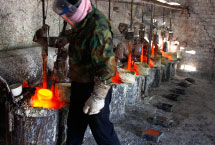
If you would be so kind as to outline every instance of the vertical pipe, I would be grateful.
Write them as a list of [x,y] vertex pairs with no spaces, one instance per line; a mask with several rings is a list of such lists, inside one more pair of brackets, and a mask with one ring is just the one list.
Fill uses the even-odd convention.
[[142,8],[142,24],[144,20],[144,13]]
[[130,24],[130,28],[132,28],[133,20],[133,5],[134,1],[133,3],[134,0],[132,0],[131,3],[131,17]]
[[132,49],[132,45],[131,42],[128,42],[128,49],[129,53],[128,58],[128,70],[131,70],[131,55],[132,51],[131,53]]
[[165,8],[163,8],[163,24],[165,21]]
[[155,5],[153,4],[151,4],[151,20],[150,29],[149,38],[149,42],[147,56],[147,64],[149,64],[149,61],[151,53],[152,43],[151,45],[152,38],[153,24],[154,13]]
[[109,0],[109,18],[108,16],[110,22],[111,18],[111,0]]
[[47,87],[47,56],[46,55],[42,55],[43,59],[43,88],[46,89]]
[[45,43],[42,47],[42,51],[43,65],[43,88],[47,88],[47,64],[48,48],[48,28],[45,22],[46,21],[45,8],[45,0],[42,0],[42,7],[43,23],[43,34],[46,40],[46,45]]
[[[172,31],[172,11],[170,9],[170,31]],[[170,39],[169,42],[169,48],[168,52],[169,52],[173,51],[171,49],[172,42],[172,39]],[[171,37],[172,37],[172,36],[171,35]]]
[[99,0],[95,0],[96,8],[98,8],[98,3],[97,5],[98,1]]
[[[165,19],[165,8],[163,8],[163,25],[164,25]],[[163,54],[164,46],[164,37],[162,37],[162,46],[161,50],[162,48],[162,52]],[[166,26],[164,26],[164,27],[165,27]],[[162,56],[162,55],[161,54],[161,56]]]
[[43,20],[43,27],[45,24],[45,18],[46,20],[45,11],[45,2],[46,1],[42,0],[42,8]]

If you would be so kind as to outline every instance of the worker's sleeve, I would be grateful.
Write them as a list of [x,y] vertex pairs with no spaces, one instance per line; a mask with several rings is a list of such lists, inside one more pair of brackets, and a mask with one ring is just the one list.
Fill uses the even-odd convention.
[[98,29],[94,34],[94,36],[91,41],[91,45],[92,49],[91,53],[93,65],[94,70],[93,71],[95,77],[102,81],[104,81],[108,84],[112,83],[111,82],[111,77],[115,75],[116,71],[116,68],[115,55],[113,51],[113,45],[112,36],[112,32],[108,29],[102,29],[98,31]]

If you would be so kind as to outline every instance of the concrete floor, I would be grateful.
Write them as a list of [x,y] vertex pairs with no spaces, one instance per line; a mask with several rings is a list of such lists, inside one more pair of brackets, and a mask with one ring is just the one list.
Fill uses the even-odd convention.
[[[134,106],[126,106],[126,114],[125,118],[118,121],[114,122],[116,131],[122,145],[153,145],[157,143],[147,141],[141,136],[144,131],[150,128],[164,133],[158,145],[215,145],[215,84],[209,84],[208,81],[204,80],[195,79],[196,83],[187,88],[183,88],[181,89],[185,89],[186,94],[179,97],[181,99],[178,101],[172,101],[167,99],[161,96],[171,93],[169,91],[176,88],[180,88],[177,84],[185,79],[182,77],[175,77],[174,79],[168,82],[164,83],[158,88],[153,91],[149,96],[145,98],[143,102]],[[168,117],[170,119],[174,120],[172,127],[167,128],[159,126],[153,125],[147,121],[148,118],[156,115]],[[156,104],[160,102],[174,105],[174,112],[165,112],[155,107],[155,103]],[[83,145],[96,145],[95,141],[93,137],[87,137],[84,141]],[[0,145],[3,145],[2,139],[0,139]]]
[[[156,144],[145,140],[141,135],[144,131],[150,128],[164,133],[160,140],[159,145],[215,145],[215,84],[209,84],[208,81],[204,80],[195,79],[196,83],[187,88],[178,87],[178,83],[183,81],[185,79],[182,77],[176,77],[169,82],[164,83],[158,88],[153,91],[150,96],[144,99],[143,103],[135,106],[126,106],[126,114],[125,118],[115,123],[115,129],[122,145],[145,145]],[[174,120],[172,127],[167,128],[159,126],[153,125],[147,121],[147,118],[155,116],[153,115],[158,115],[167,117],[170,119]],[[170,90],[174,89],[179,88],[185,89],[186,94],[179,97],[179,101],[171,101],[161,96],[165,95],[170,94]],[[174,112],[165,112],[157,108],[153,105],[160,102],[174,105]],[[96,145],[96,144],[92,136],[85,139],[85,140],[83,145]]]

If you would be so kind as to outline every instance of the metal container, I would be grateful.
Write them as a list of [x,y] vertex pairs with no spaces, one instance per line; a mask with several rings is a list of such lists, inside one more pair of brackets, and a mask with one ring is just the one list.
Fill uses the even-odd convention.
[[[13,120],[12,131],[11,144],[14,145],[53,145],[62,144],[62,141],[66,140],[65,139],[65,134],[66,126],[65,128],[66,123],[64,123],[67,117],[67,112],[69,111],[63,108],[58,110],[56,109],[34,108],[36,107],[33,107],[23,106],[18,108],[14,108],[12,120]],[[62,123],[63,125],[65,127],[62,127]]]
[[134,66],[136,73],[137,71],[139,75],[148,76],[149,74],[150,68],[148,64],[144,62],[135,62],[135,64]]

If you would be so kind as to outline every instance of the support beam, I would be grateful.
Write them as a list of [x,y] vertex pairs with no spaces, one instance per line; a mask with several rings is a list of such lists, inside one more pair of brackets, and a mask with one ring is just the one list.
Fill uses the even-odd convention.
[[[166,3],[164,3],[154,0],[140,0],[143,2],[135,2],[132,4],[140,6],[145,6],[145,4],[143,3],[154,4],[158,6],[166,8],[171,9],[182,11],[187,9],[186,7],[178,6],[170,5]],[[114,0],[111,2],[116,3],[120,3],[131,4],[131,2],[119,0],[120,1],[114,1]],[[104,1],[108,2],[108,0],[96,0],[99,1]]]

